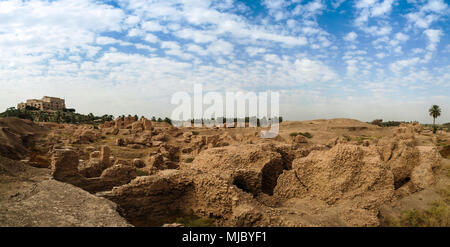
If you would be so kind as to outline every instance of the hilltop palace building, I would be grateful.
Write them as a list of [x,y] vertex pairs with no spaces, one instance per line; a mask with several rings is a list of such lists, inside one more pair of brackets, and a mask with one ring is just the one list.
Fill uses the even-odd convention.
[[19,109],[23,109],[27,107],[27,106],[31,106],[39,109],[43,111],[56,111],[65,109],[65,101],[66,100],[55,97],[44,96],[41,100],[35,99],[30,99],[26,100],[26,103],[19,103],[17,107]]

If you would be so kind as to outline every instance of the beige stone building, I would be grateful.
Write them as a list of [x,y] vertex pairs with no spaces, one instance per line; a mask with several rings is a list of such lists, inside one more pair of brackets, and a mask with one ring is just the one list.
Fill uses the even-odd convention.
[[65,109],[65,101],[66,100],[55,97],[44,96],[41,100],[35,99],[29,99],[24,103],[19,103],[17,107],[19,109],[23,109],[27,107],[25,106],[31,106],[39,109],[43,111],[56,111]]

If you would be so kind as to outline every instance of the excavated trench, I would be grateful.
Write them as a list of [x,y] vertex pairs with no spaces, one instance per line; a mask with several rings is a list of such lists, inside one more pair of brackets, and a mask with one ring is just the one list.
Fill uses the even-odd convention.
[[[104,194],[103,196],[116,203],[119,207],[119,213],[131,223],[135,226],[160,226],[167,223],[173,223],[180,219],[196,217],[208,218],[214,222],[223,222],[227,215],[220,214],[228,210],[221,210],[224,208],[231,208],[230,202],[223,201],[222,205],[218,204],[212,206],[204,202],[200,191],[205,190],[211,190],[211,188],[200,187],[209,185],[207,184],[190,181],[184,181],[175,179],[160,179],[146,185],[146,187],[139,188],[135,188],[121,195],[112,195]],[[251,194],[255,197],[260,193],[264,193],[271,196],[276,185],[278,177],[282,174],[284,170],[290,170],[292,163],[292,158],[280,159],[267,163],[260,172],[252,171],[243,171],[235,173],[232,178],[228,183],[233,185],[245,192]],[[200,215],[194,212],[204,212]]]
[[188,185],[183,188],[174,188],[170,192],[160,193],[152,195],[147,195],[145,192],[139,195],[119,197],[104,196],[114,202],[118,204],[118,212],[123,217],[131,224],[135,226],[146,227],[162,226],[163,224],[176,222],[177,219],[191,216],[190,209],[186,203],[185,205],[185,197],[192,193],[193,188],[192,185]]
[[447,145],[447,146],[443,148],[440,152],[440,153],[443,158],[450,159],[450,145]]

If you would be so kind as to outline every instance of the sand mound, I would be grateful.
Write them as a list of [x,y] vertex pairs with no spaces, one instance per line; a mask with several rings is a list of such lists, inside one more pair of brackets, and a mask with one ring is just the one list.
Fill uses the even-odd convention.
[[33,145],[34,137],[38,136],[37,135],[46,133],[48,129],[32,122],[32,121],[15,118],[0,118],[0,155],[13,159],[19,159],[23,158],[27,155],[28,151],[27,149]]

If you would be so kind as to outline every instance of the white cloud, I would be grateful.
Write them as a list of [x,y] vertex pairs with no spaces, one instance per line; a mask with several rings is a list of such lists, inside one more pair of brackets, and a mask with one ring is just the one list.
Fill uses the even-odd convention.
[[355,39],[359,36],[354,32],[352,32],[348,33],[348,34],[344,36],[344,40],[348,41],[352,41],[357,40]]
[[376,17],[376,16],[380,16],[388,13],[391,11],[392,7],[393,0],[385,0],[374,6],[373,7],[371,11],[371,16]]
[[430,0],[424,5],[420,6],[418,11],[409,13],[406,15],[407,21],[415,27],[425,29],[429,28],[432,23],[438,20],[447,13],[448,5],[441,0]]
[[387,55],[384,53],[377,53],[376,56],[377,58],[381,59],[385,57]]
[[403,69],[408,67],[410,68],[420,62],[420,58],[416,57],[415,58],[399,60],[391,64],[390,67],[391,71],[395,72],[396,73],[400,73]]
[[142,23],[141,24],[141,28],[146,31],[153,32],[162,31],[163,29],[163,28],[158,22],[154,21],[146,21]]
[[246,47],[246,49],[245,49],[247,53],[251,56],[255,56],[261,53],[265,53],[267,50],[267,49],[259,47]]
[[424,31],[424,33],[427,37],[429,41],[429,43],[426,50],[433,51],[436,49],[436,45],[439,43],[440,39],[441,36],[443,35],[442,30],[434,29],[428,29]]
[[188,39],[192,40],[197,43],[208,43],[216,40],[218,38],[217,37],[214,33],[210,32],[206,32],[204,31],[187,28],[185,28],[173,33],[177,36],[184,39]]
[[150,33],[146,33],[148,34],[145,34],[144,39],[146,41],[152,43],[157,43],[159,41],[158,37]]
[[231,55],[233,52],[233,46],[231,43],[221,40],[219,40],[212,43],[212,44],[208,46],[207,50],[212,53],[214,54]]
[[447,10],[448,6],[447,4],[442,1],[444,0],[429,0],[425,6],[423,6],[422,11],[429,11],[437,13],[443,13]]

